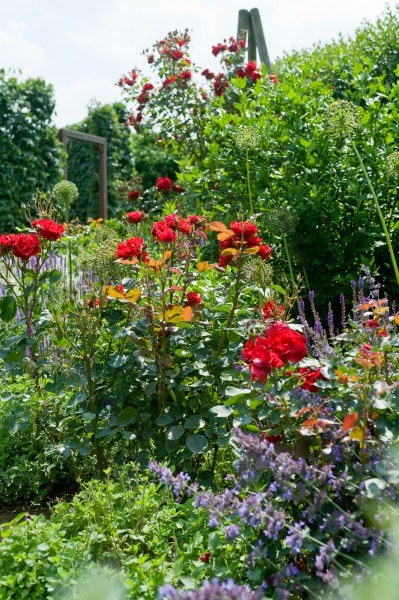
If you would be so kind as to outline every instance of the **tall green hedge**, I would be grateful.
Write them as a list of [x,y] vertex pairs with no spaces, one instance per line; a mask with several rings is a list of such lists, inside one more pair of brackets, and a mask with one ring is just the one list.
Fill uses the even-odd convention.
[[61,177],[61,147],[57,138],[57,130],[51,120],[55,105],[53,87],[40,79],[29,79],[22,81],[0,69],[0,232],[10,231],[18,225],[26,224],[21,208],[21,203],[29,203],[37,188],[50,189]]
[[[134,169],[132,147],[132,136],[125,124],[127,117],[125,105],[118,103],[102,105],[95,103],[89,107],[88,116],[82,121],[69,127],[78,131],[107,138],[108,203],[110,217],[114,216],[118,208],[118,199],[117,184],[118,180],[128,181],[133,177]],[[98,173],[98,150],[97,145],[74,140],[68,142],[68,179],[76,184],[80,194],[78,199],[71,209],[71,217],[77,217],[82,221],[86,221],[89,217],[94,218],[98,217],[99,190]]]

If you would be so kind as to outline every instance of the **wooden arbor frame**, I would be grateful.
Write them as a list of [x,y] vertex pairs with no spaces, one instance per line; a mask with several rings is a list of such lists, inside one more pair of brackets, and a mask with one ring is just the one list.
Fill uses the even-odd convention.
[[[107,181],[107,142],[106,138],[76,131],[64,128],[59,130],[59,136],[67,153],[68,140],[73,139],[85,142],[93,143],[97,145],[99,154],[98,172],[99,178],[99,214],[100,218],[106,219],[108,215]],[[67,169],[67,161],[64,168],[64,179],[67,179],[68,174]]]
[[[248,50],[248,60],[256,62],[256,53],[258,49],[260,61],[265,64],[266,67],[270,72],[271,68],[271,64],[267,48],[259,11],[258,9],[252,9],[249,11],[244,9],[239,11],[237,38],[242,40],[246,43]],[[248,34],[248,42],[246,39]]]

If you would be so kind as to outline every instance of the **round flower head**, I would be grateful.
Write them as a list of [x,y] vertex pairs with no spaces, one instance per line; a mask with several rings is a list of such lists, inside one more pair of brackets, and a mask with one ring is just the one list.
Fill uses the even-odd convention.
[[338,139],[343,138],[349,138],[353,137],[360,124],[360,113],[358,107],[351,102],[343,100],[338,100],[329,106],[325,115],[326,129],[332,138]]
[[393,178],[391,179],[399,180],[399,151],[395,151],[389,155],[386,159],[385,163],[386,171],[389,177]]
[[256,127],[250,126],[240,126],[234,135],[235,142],[238,147],[242,149],[255,149],[259,147],[261,138],[259,133]]

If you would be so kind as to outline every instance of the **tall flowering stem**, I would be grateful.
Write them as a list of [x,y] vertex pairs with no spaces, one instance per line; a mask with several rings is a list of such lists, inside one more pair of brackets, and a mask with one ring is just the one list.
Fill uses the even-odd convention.
[[351,140],[351,145],[358,160],[365,178],[367,182],[368,186],[373,198],[377,212],[379,216],[386,239],[389,250],[392,263],[396,278],[397,283],[399,287],[399,271],[393,248],[389,232],[387,227],[386,222],[380,207],[378,199],[368,174],[361,156],[353,140]]

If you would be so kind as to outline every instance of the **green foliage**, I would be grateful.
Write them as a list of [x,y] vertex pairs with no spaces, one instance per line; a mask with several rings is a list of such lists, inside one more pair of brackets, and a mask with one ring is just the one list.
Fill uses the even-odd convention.
[[0,164],[0,231],[6,231],[23,224],[22,203],[29,204],[32,196],[37,188],[49,189],[61,178],[60,164],[61,148],[57,138],[57,129],[53,126],[51,121],[55,103],[52,86],[39,79],[29,79],[22,81],[0,69]]
[[[107,138],[107,164],[109,217],[113,216],[119,211],[119,199],[117,191],[117,181],[121,179],[126,181],[132,179],[134,171],[131,135],[125,124],[127,117],[126,110],[122,104],[102,105],[96,103],[89,106],[88,116],[80,123],[72,125],[71,128],[82,132]],[[98,218],[99,192],[98,169],[98,149],[96,145],[71,139],[68,143],[68,178],[75,183],[79,190],[80,196],[73,204],[71,210],[71,218],[77,217],[84,222],[89,218]]]

